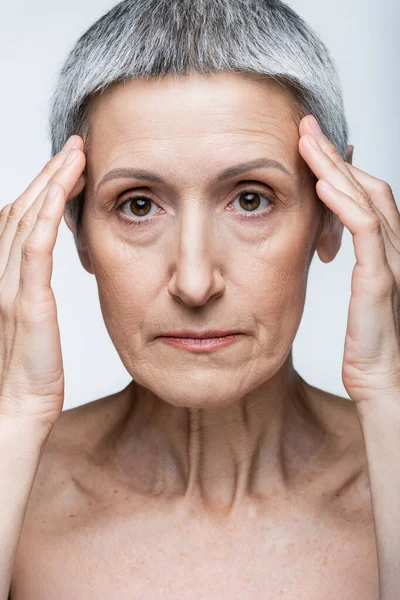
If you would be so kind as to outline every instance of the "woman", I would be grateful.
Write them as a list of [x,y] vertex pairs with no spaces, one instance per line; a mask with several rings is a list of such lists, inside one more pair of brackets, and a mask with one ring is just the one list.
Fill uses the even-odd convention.
[[[13,600],[82,598],[287,598],[394,599],[398,580],[395,568],[398,513],[389,496],[397,490],[395,454],[400,409],[398,296],[400,216],[388,185],[352,166],[340,86],[326,47],[297,15],[280,1],[206,0],[126,0],[105,15],[79,39],[62,69],[53,99],[50,124],[54,157],[21,197],[1,210],[3,365],[0,396],[3,487],[1,541],[3,549],[2,592],[10,587]],[[64,381],[55,302],[50,286],[52,253],[62,214],[73,233],[83,267],[96,277],[102,312],[109,334],[133,381],[122,391],[62,413]],[[352,402],[310,386],[293,368],[291,348],[303,313],[309,267],[315,252],[327,264],[338,254],[344,225],[353,233],[356,258],[342,376]]]

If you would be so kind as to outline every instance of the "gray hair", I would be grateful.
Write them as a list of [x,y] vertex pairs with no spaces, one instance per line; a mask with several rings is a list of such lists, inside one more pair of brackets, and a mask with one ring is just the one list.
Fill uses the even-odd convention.
[[[237,72],[250,77],[273,79],[290,90],[294,101],[294,113],[298,120],[310,113],[316,117],[324,134],[330,139],[344,160],[348,138],[348,127],[345,116],[340,80],[327,48],[314,31],[296,12],[279,0],[124,0],[95,22],[78,40],[61,68],[51,100],[49,126],[53,156],[60,151],[69,137],[75,133],[85,139],[85,150],[90,145],[89,100],[96,94],[100,94],[111,84],[138,78],[161,78],[168,75],[187,75],[193,72],[200,73]],[[79,235],[85,190],[65,206],[70,212]],[[320,200],[324,220],[332,224],[338,217]],[[315,182],[318,180],[310,170]]]

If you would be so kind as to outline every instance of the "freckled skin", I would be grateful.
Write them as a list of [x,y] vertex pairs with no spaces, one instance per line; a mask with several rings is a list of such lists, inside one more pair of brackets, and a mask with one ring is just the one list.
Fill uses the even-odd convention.
[[[316,249],[326,263],[334,258],[340,246],[341,228],[331,232],[321,228],[319,203],[310,174],[298,150],[299,133],[290,94],[278,83],[258,81],[227,73],[152,81],[137,81],[114,85],[92,103],[91,121],[92,137],[87,156],[85,205],[79,251],[83,266],[96,277],[102,313],[108,331],[123,363],[134,380],[121,394],[125,411],[120,411],[118,437],[111,431],[104,439],[104,448],[110,448],[121,469],[146,493],[178,493],[189,509],[229,512],[254,495],[264,499],[276,488],[283,493],[290,483],[283,473],[296,474],[326,443],[326,426],[318,420],[318,410],[311,400],[308,387],[293,367],[291,348],[303,314],[309,267]],[[203,328],[235,329],[245,333],[239,342],[211,353],[194,354],[168,346],[153,338],[169,329]],[[154,201],[149,222],[130,227],[105,205],[135,188]],[[259,193],[276,200],[272,213],[256,219],[241,219],[237,212],[246,212],[237,199],[240,193],[257,185]],[[220,170],[261,156],[278,160],[292,173],[291,177],[275,169],[255,170],[220,183],[216,179]],[[166,184],[122,179],[107,182],[96,196],[95,189],[106,172],[119,166],[153,170],[166,180]],[[127,218],[141,218],[127,202],[124,209]],[[233,211],[226,208],[232,201]]]

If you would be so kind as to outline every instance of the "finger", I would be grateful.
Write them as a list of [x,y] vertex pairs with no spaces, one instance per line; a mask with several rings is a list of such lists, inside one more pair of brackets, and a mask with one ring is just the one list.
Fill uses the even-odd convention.
[[11,208],[12,204],[12,203],[6,205],[1,209],[0,214],[0,238],[7,222],[9,212]]
[[71,192],[68,197],[67,202],[77,197],[83,190],[86,184],[86,178],[84,174],[82,174]]
[[48,161],[38,175],[31,183],[25,191],[14,203],[19,216],[31,205],[50,180],[51,178],[62,166],[66,157],[72,149],[83,150],[83,141],[81,137],[74,135],[68,141],[61,152]]
[[324,135],[318,122],[313,115],[308,115],[301,120],[299,128],[301,136],[306,135],[311,135],[316,137],[322,148],[324,150],[343,172],[351,178],[351,173],[348,168],[348,163],[344,161],[337,151],[335,146],[330,141],[328,137]]
[[320,180],[316,187],[318,195],[323,201],[338,217],[343,224],[352,234],[357,265],[363,270],[366,276],[365,281],[373,281],[371,293],[383,293],[387,286],[394,278],[388,262],[385,244],[381,229],[381,222],[375,214],[363,208],[348,195],[333,187],[326,186],[324,180]]
[[21,260],[21,256],[23,245],[28,239],[36,224],[37,218],[46,197],[50,186],[55,183],[62,187],[66,198],[73,189],[80,173],[82,172],[85,162],[84,154],[80,151],[74,150],[75,156],[75,160],[67,165],[67,163],[60,169],[41,193],[32,205],[24,214],[18,222],[15,235],[12,242],[7,263],[0,283],[1,293],[4,298],[9,298],[11,303],[17,293],[20,282]]
[[299,141],[299,151],[319,180],[320,179],[325,179],[331,183],[334,187],[352,198],[362,207],[370,210],[374,214],[372,202],[367,193],[359,183],[355,185],[351,179],[347,176],[321,147],[315,137],[307,135],[301,137]]
[[64,161],[72,146],[77,145],[77,150],[83,146],[83,140],[78,136],[73,136],[67,142],[62,151],[50,160],[36,178],[32,182],[21,196],[11,204],[3,208],[7,210],[2,214],[7,214],[7,218],[1,218],[0,243],[0,278],[3,273],[8,259],[9,251],[16,229],[20,217],[25,213],[28,208],[35,200],[54,175],[62,166]]
[[33,228],[23,245],[22,251],[18,293],[25,302],[39,301],[48,296],[48,292],[51,287],[51,279],[53,267],[53,252],[61,219],[63,214],[66,196],[65,189],[58,183],[52,183],[47,190]]
[[[302,119],[299,127],[301,135],[310,135],[315,138],[321,148],[344,175],[347,176],[361,197],[361,205],[363,205],[363,199],[367,190],[363,187],[362,183],[356,178],[351,170],[351,165],[343,160],[336,148],[326,135],[324,135],[316,118],[312,115],[308,115]],[[367,203],[372,206],[367,197]]]
[[384,216],[388,226],[400,239],[400,212],[395,200],[392,189],[388,183],[370,175],[355,166],[349,164],[348,167],[353,174],[360,182],[369,194],[374,204],[381,212]]
[[392,238],[389,235],[387,228],[382,224],[381,228],[386,250],[386,253],[389,266],[394,276],[397,286],[400,287],[400,252],[397,245],[393,244]]
[[351,180],[357,189],[365,189],[372,201],[375,210],[382,221],[387,231],[387,235],[396,249],[400,251],[400,214],[394,198],[393,192],[387,183],[370,175],[349,163],[345,162],[341,157],[334,146],[321,130],[319,135],[314,128],[320,126],[313,115],[308,115],[300,122],[300,131],[301,135],[311,134],[315,136],[322,149]]
[[322,148],[335,163],[351,180],[353,184],[360,193],[365,190],[373,204],[373,211],[377,213],[387,231],[387,236],[396,249],[400,251],[400,217],[391,188],[386,182],[373,177],[348,163],[344,162],[330,141],[324,136],[316,136],[318,142]]

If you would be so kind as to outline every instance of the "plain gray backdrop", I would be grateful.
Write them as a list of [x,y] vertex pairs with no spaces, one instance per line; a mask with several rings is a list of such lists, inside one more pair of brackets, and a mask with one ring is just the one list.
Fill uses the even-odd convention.
[[[0,149],[1,189],[0,208],[16,199],[26,188],[50,157],[50,144],[47,125],[50,96],[55,85],[57,72],[78,38],[89,26],[117,3],[111,0],[70,0],[66,3],[56,0],[2,1],[0,16],[0,47],[1,81],[0,112],[1,140]],[[322,2],[317,0],[289,0],[288,4],[306,20],[329,48],[342,81],[346,114],[350,128],[349,143],[355,146],[353,164],[370,174],[391,184],[398,204],[400,196],[400,130],[398,110],[400,89],[399,49],[400,6],[397,0],[339,0]],[[131,380],[116,351],[103,322],[95,278],[84,270],[79,261],[72,234],[63,220],[60,226],[54,254],[52,285],[57,302],[66,384],[64,410],[120,390]],[[322,389],[349,398],[340,379],[352,275],[355,259],[351,233],[345,228],[341,249],[333,263],[323,264],[316,253],[311,265],[304,315],[293,347],[294,367],[309,383]]]

